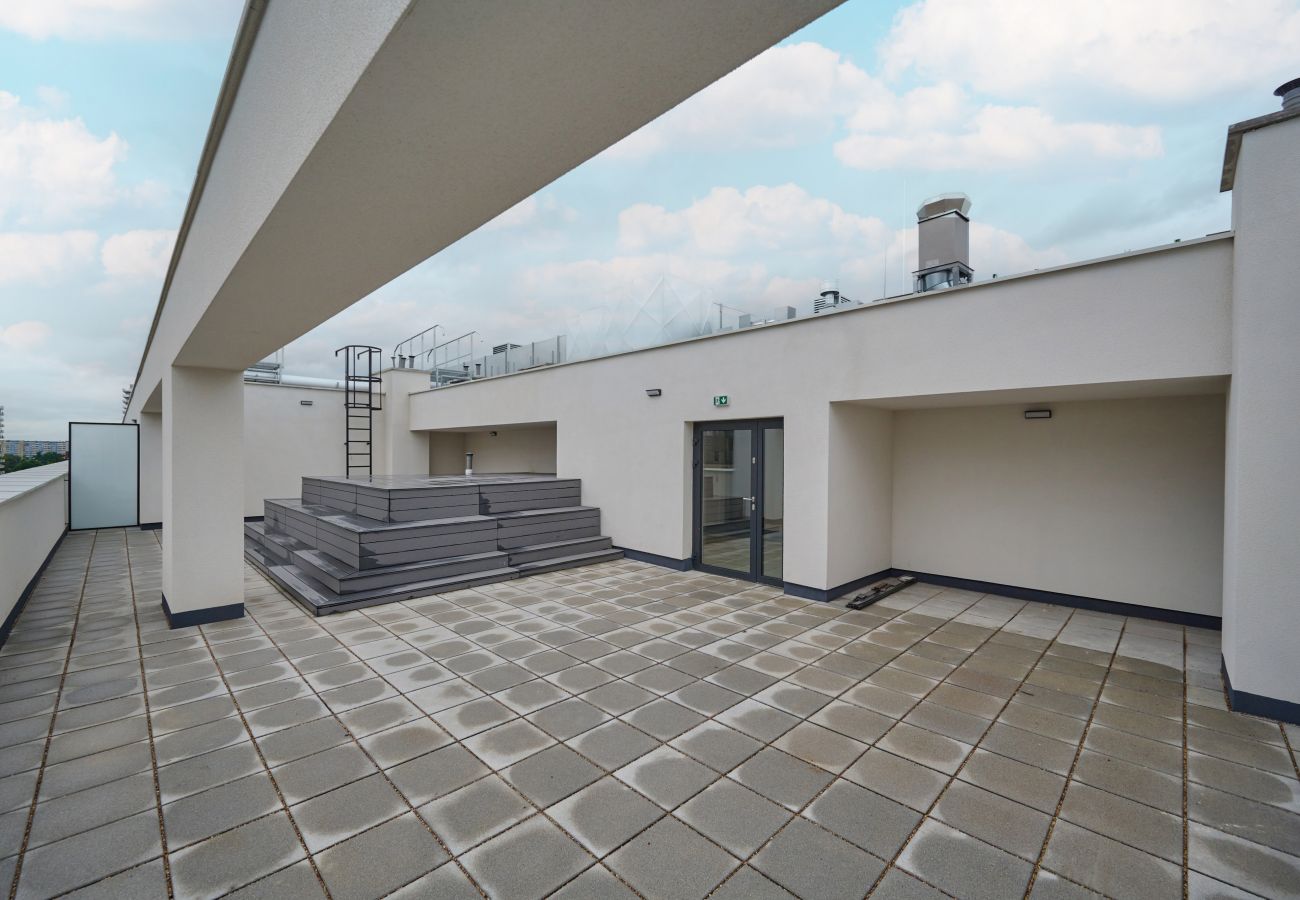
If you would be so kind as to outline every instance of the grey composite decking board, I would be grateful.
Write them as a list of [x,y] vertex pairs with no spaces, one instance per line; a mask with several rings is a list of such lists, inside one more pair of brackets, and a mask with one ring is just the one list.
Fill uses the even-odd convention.
[[302,497],[266,500],[264,521],[244,528],[247,557],[295,599],[317,614],[387,602],[513,578],[522,573],[539,573],[622,557],[609,538],[599,535],[600,510],[581,505],[580,480],[535,475],[452,478],[413,476],[379,476],[370,480],[304,477]]
[[340,565],[319,551],[305,550],[294,553],[294,566],[340,595],[445,579],[507,568],[507,554],[498,551],[389,567],[383,569],[356,571]]
[[526,563],[535,562],[567,556],[604,551],[612,548],[612,541],[609,537],[600,536],[592,538],[582,538],[548,543],[520,548],[509,552],[509,566],[516,566]]

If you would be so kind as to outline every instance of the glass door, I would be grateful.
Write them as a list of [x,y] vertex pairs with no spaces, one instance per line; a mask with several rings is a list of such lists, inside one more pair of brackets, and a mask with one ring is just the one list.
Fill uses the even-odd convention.
[[783,430],[781,420],[698,423],[694,441],[694,530],[693,564],[700,569],[744,578],[780,583],[782,577],[783,497]]

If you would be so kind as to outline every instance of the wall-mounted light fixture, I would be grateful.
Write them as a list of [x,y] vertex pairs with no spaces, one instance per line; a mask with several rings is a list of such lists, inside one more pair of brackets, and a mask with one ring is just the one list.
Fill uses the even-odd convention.
[[647,389],[645,393],[649,397],[659,397],[662,393],[661,389],[655,388]]
[[1024,411],[1024,419],[1050,419],[1052,416],[1052,411],[1049,409],[1034,409]]
[[314,401],[310,400],[300,400],[300,406],[313,406]]

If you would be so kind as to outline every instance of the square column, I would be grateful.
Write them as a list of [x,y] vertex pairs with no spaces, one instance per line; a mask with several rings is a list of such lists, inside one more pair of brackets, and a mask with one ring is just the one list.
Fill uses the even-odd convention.
[[140,508],[139,519],[142,528],[159,528],[163,519],[162,502],[162,413],[141,412],[138,417],[139,435],[139,498]]
[[1233,370],[1229,391],[1227,423],[1222,655],[1233,709],[1300,723],[1300,564],[1300,478],[1296,475],[1300,450],[1300,358],[1295,345],[1300,331],[1300,296],[1295,275],[1296,248],[1300,246],[1300,223],[1294,206],[1300,194],[1300,109],[1233,126],[1229,134],[1242,129],[1232,188],[1234,234],[1232,320]]
[[162,449],[163,573],[162,582],[163,606],[173,629],[243,616],[243,372],[172,366],[163,379]]

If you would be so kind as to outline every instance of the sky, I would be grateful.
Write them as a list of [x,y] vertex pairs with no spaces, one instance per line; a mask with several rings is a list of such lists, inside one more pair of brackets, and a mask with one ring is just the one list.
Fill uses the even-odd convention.
[[[1272,89],[1300,72],[1300,0],[851,0],[285,348],[287,371],[336,378],[333,349],[350,342],[390,346],[436,323],[444,336],[476,331],[490,344],[539,340],[570,331],[593,308],[618,309],[641,303],[663,278],[676,291],[765,317],[785,305],[806,311],[827,280],[856,301],[907,292],[915,262],[915,209],[924,198],[952,190],[972,197],[972,264],[979,280],[1197,237],[1229,228],[1230,196],[1218,192],[1226,127],[1279,108]],[[240,0],[3,0],[0,4],[0,398],[9,438],[60,439],[69,420],[119,421],[122,390],[135,375],[241,11]]]

